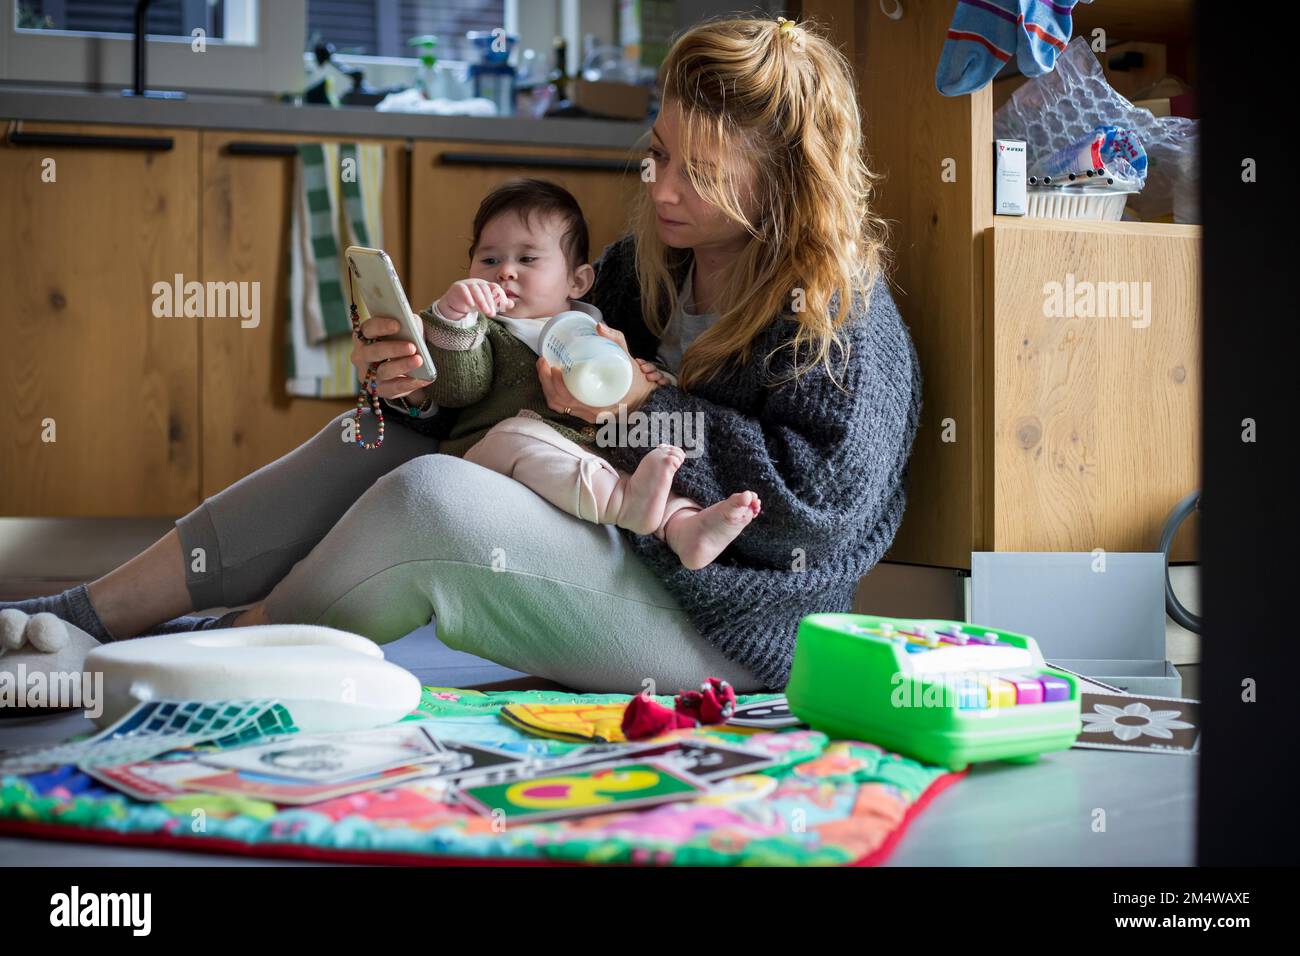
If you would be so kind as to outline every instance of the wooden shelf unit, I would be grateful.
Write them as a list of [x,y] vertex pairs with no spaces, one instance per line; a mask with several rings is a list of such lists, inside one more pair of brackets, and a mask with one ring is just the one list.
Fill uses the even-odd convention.
[[[969,570],[972,550],[1154,550],[1166,515],[1178,500],[1199,485],[1200,226],[1030,219],[992,215],[993,88],[954,98],[938,94],[934,77],[954,5],[938,0],[907,3],[901,19],[891,19],[874,3],[804,0],[799,14],[825,24],[854,64],[871,168],[884,175],[876,194],[877,209],[891,222],[892,289],[918,350],[926,383],[922,421],[910,463],[908,508],[888,561]],[[1149,281],[1153,305],[1150,326],[1138,331],[1122,320],[1047,319],[1042,286],[1071,277],[1087,282]],[[1110,42],[1151,38],[1154,25],[1169,25],[1162,35],[1191,64],[1191,0],[1100,0],[1076,8],[1076,35],[1106,23]],[[1178,535],[1173,560],[1195,560],[1195,516]]]

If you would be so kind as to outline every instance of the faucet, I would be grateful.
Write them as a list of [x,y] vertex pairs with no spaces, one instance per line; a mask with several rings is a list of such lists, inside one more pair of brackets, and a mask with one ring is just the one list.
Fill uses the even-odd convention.
[[134,12],[133,63],[133,88],[122,92],[124,96],[135,96],[166,99],[184,99],[186,94],[180,91],[145,90],[146,31],[147,25],[147,11],[153,0],[137,0]]

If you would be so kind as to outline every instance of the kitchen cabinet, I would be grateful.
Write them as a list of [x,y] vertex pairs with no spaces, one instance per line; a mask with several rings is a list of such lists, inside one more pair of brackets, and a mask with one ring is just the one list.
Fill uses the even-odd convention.
[[[289,398],[284,387],[288,260],[295,143],[326,140],[326,136],[25,121],[9,129],[56,138],[0,144],[0,183],[6,189],[0,231],[0,271],[8,296],[2,369],[9,413],[0,441],[0,514],[11,516],[174,516],[296,447],[355,401]],[[636,155],[623,149],[349,137],[328,139],[379,142],[385,146],[383,247],[390,253],[415,308],[423,308],[466,271],[470,226],[478,203],[491,186],[512,176],[533,175],[554,179],[574,192],[590,222],[592,256],[625,232],[625,215],[640,183]],[[222,289],[257,291],[257,323],[228,309],[186,317],[183,300],[170,316],[155,316],[156,285],[173,299],[178,275],[184,301],[187,282]],[[54,182],[41,181],[48,160],[53,161]]]
[[[206,280],[217,282],[257,282],[260,286],[260,323],[247,328],[236,318],[203,322],[201,335],[202,457],[202,493],[205,498],[304,442],[335,416],[355,406],[355,398],[328,400],[290,397],[285,390],[286,317],[289,271],[288,256],[295,160],[292,153],[259,152],[242,146],[290,146],[321,137],[217,131],[203,133],[201,155],[202,271]],[[378,140],[385,147],[383,245],[405,280],[407,209],[406,180],[407,152],[404,139]]]
[[588,221],[592,262],[596,261],[604,247],[627,232],[627,216],[640,185],[639,155],[629,150],[467,143],[446,141],[415,141],[411,157],[411,278],[409,290],[413,308],[422,309],[443,293],[452,282],[467,275],[473,219],[479,203],[491,188],[514,177],[534,177],[554,181],[574,194]]
[[[0,350],[0,370],[6,415],[0,435],[0,514],[15,516],[140,516],[184,513],[198,503],[200,466],[199,347],[202,320],[164,315],[170,295],[155,293],[156,283],[172,289],[177,275],[189,281],[199,277],[198,132],[121,126],[28,123],[0,143],[0,184],[4,196],[0,232],[0,285],[5,291],[4,348]],[[101,137],[116,137],[109,147]]]

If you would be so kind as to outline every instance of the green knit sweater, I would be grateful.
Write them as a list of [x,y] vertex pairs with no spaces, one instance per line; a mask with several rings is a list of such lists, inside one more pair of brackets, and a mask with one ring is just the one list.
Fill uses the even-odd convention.
[[479,313],[472,327],[460,327],[437,316],[430,308],[419,313],[426,323],[426,338],[438,377],[429,387],[431,397],[438,406],[461,409],[448,437],[440,442],[437,452],[461,457],[497,423],[520,413],[533,414],[551,424],[559,433],[596,453],[594,425],[549,408],[536,370],[537,354],[499,321]]

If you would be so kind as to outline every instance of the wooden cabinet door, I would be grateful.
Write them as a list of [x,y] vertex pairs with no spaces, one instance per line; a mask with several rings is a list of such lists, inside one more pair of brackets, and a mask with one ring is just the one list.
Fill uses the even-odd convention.
[[588,221],[592,262],[606,246],[624,234],[639,182],[639,156],[630,150],[417,141],[412,152],[411,191],[411,246],[409,291],[414,309],[425,308],[453,282],[468,275],[469,252],[474,215],[482,198],[495,186],[512,178],[529,177],[551,180],[569,190],[579,202]]
[[[986,551],[1154,551],[1169,513],[1180,499],[1200,486],[1201,375],[1200,226],[1150,223],[1064,221],[999,217],[986,234],[985,255],[989,270],[985,336],[985,485],[990,491]],[[1183,525],[1171,551],[1172,561],[1196,560],[1196,517]]]
[[[296,447],[321,429],[332,418],[355,405],[355,398],[327,400],[289,397],[284,389],[291,205],[295,160],[291,154],[231,152],[231,144],[278,144],[291,147],[302,141],[321,141],[321,136],[207,132],[202,135],[202,268],[205,279],[216,282],[260,282],[260,322],[254,327],[243,327],[238,319],[205,322],[202,335],[203,495],[209,496]],[[406,146],[403,140],[385,140],[383,245],[403,275],[406,252]]]
[[[198,343],[202,319],[155,315],[159,282],[173,289],[177,274],[186,282],[198,279],[198,132],[117,126],[23,123],[18,136],[56,134],[63,139],[22,143],[0,140],[0,209],[0,285],[5,293],[0,373],[6,413],[0,435],[0,514],[11,516],[178,516],[198,504]],[[118,137],[111,148],[93,137]]]

